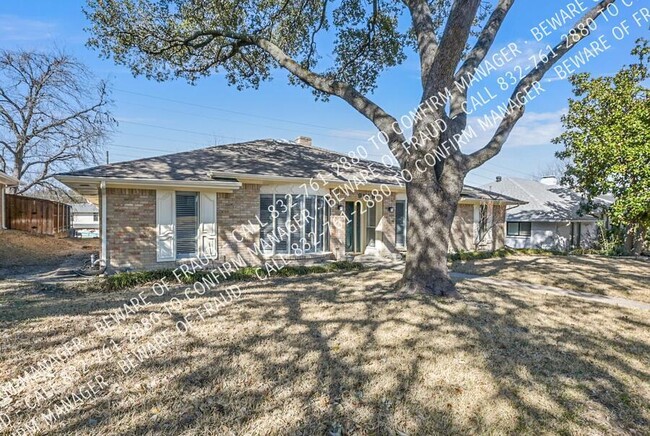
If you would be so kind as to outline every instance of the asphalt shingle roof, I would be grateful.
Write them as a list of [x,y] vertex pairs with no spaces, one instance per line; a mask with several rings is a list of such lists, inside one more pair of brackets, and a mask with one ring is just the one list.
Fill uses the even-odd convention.
[[[340,163],[342,154],[329,150],[309,145],[304,145],[293,142],[268,139],[259,140],[216,146],[142,159],[98,166],[62,174],[62,176],[75,176],[186,181],[207,181],[240,175],[293,177],[307,179],[321,176],[327,179],[345,181],[358,177],[364,169],[367,175],[371,164],[373,173],[365,176],[367,183],[397,185],[399,167],[387,167],[379,162],[363,160],[345,169]],[[462,193],[465,198],[518,201],[512,198],[500,196],[478,188],[466,186]]]
[[580,207],[583,202],[583,197],[571,189],[557,185],[547,185],[537,181],[517,178],[504,178],[499,182],[495,181],[482,186],[483,189],[522,200],[527,203],[508,210],[507,215],[507,221],[534,221],[538,222],[561,221],[596,221],[595,217],[580,213]]

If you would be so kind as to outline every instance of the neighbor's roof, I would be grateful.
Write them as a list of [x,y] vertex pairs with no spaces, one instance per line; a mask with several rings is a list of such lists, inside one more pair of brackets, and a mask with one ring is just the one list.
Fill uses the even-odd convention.
[[[372,173],[366,176],[367,183],[376,184],[398,185],[398,167],[387,167],[376,161],[362,160],[346,169],[339,162],[342,156],[349,157],[333,151],[310,145],[303,145],[294,142],[270,139],[252,141],[216,146],[154,157],[99,166],[58,175],[66,177],[79,177],[140,180],[153,180],[207,182],[217,180],[234,180],[240,177],[255,176],[308,179],[320,180],[319,175],[328,180],[344,182],[355,177],[359,178],[362,171],[368,172],[372,164]],[[519,203],[516,199],[498,195],[476,188],[466,186],[462,193],[464,198],[475,199],[496,200],[511,203]]]
[[88,203],[79,203],[75,204],[72,204],[72,212],[75,213],[98,213],[99,209],[96,205]]
[[0,184],[3,184],[9,186],[15,186],[19,184],[19,180],[1,171],[0,172]]
[[595,217],[580,213],[580,207],[584,200],[583,196],[568,188],[558,185],[547,185],[536,181],[517,178],[504,178],[500,181],[495,181],[482,186],[482,188],[499,194],[509,196],[523,200],[527,203],[507,210],[507,221],[516,221],[556,222],[561,221],[596,221]]

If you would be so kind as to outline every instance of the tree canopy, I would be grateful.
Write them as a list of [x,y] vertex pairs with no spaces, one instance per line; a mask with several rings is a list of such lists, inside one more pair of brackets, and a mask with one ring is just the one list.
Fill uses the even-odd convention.
[[592,77],[589,73],[574,75],[570,79],[576,99],[569,99],[569,111],[562,119],[565,131],[553,142],[564,145],[565,149],[557,153],[558,157],[569,162],[564,181],[587,195],[592,200],[599,195],[614,194],[615,201],[610,210],[610,215],[615,223],[625,225],[641,224],[645,226],[650,225],[650,119],[650,89],[646,86],[649,77],[648,64],[649,47],[647,41],[640,40],[633,53],[639,56],[638,62],[623,68],[613,76]]

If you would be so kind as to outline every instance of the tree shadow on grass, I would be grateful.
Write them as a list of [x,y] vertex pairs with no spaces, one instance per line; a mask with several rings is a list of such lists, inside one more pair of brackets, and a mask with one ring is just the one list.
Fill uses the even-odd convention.
[[[567,299],[543,299],[475,283],[459,284],[467,300],[455,303],[426,296],[398,294],[388,283],[397,280],[397,274],[368,271],[274,280],[268,283],[245,285],[243,298],[197,326],[159,356],[154,356],[126,377],[109,361],[95,370],[107,372],[120,381],[126,392],[107,395],[69,415],[55,431],[65,434],[74,432],[140,434],[152,433],[321,434],[342,430],[343,434],[444,434],[546,432],[642,432],[648,424],[648,400],[634,387],[649,381],[650,340],[643,340],[635,323],[619,329],[611,314],[625,314],[633,322],[642,322],[637,314]],[[193,309],[207,301],[202,298],[192,301]],[[172,320],[180,320],[185,312],[177,312]]]

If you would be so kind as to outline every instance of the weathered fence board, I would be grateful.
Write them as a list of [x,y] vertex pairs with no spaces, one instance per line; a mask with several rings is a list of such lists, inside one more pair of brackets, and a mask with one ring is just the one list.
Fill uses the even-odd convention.
[[71,214],[71,207],[65,204],[53,201],[22,196],[18,195],[6,194],[5,200],[6,226],[9,229],[19,230],[42,234],[53,235],[68,232],[70,228]]

